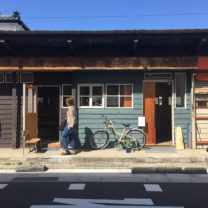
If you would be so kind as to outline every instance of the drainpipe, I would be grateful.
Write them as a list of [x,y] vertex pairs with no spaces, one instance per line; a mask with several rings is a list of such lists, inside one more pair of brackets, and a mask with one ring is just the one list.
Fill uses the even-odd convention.
[[192,140],[191,138],[192,146],[191,144],[192,148],[192,149],[196,149],[196,141],[195,126],[195,121],[196,123],[195,118],[195,79],[196,73],[193,73],[192,76],[192,80],[191,95],[191,110],[192,126],[192,138],[191,136]]

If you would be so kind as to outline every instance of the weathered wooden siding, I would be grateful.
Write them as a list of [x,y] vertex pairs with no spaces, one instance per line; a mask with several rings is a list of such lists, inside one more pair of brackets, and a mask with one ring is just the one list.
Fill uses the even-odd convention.
[[[133,108],[106,108],[106,97],[105,96],[104,102],[104,108],[98,108],[100,109],[92,108],[78,108],[78,135],[79,141],[83,147],[88,147],[90,135],[94,132],[100,129],[104,128],[102,114],[107,115],[114,121],[114,124],[118,131],[121,131],[123,128],[122,123],[131,123],[131,127],[137,127],[138,116],[142,114],[143,102],[142,89],[142,85],[143,73],[134,71],[124,72],[93,72],[82,72],[76,73],[76,84],[104,84],[104,97],[106,94],[106,84],[133,84]],[[110,134],[110,140],[113,140],[114,138],[113,134]]]
[[[174,96],[173,95],[174,113],[174,127],[176,127],[178,126],[182,128],[182,131],[184,143],[186,148],[190,148],[191,140],[191,73],[186,73],[186,104],[185,108],[176,108],[176,103],[175,96]],[[175,138],[175,128],[174,130],[174,136]],[[174,138],[174,142],[174,144],[176,140]],[[174,94],[175,95],[175,92]]]
[[1,84],[0,87],[0,147],[12,147],[12,85],[8,84]]
[[[208,101],[208,83],[205,81],[199,81],[195,80],[195,130],[196,136],[195,134],[196,143],[198,142],[197,148],[204,148],[208,146],[208,105],[207,107]],[[202,101],[206,102],[206,106],[201,107],[197,107],[197,101]],[[207,142],[203,144],[199,144],[199,142]]]

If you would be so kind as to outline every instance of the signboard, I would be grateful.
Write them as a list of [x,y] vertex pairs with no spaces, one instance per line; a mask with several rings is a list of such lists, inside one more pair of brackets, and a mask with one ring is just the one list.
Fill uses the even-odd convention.
[[138,127],[145,127],[145,116],[139,116],[138,119]]

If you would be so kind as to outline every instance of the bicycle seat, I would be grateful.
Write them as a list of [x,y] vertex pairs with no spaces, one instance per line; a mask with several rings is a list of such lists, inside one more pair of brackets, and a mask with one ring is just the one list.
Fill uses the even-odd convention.
[[131,124],[129,123],[124,123],[126,124],[122,124],[123,126],[127,128],[130,127]]

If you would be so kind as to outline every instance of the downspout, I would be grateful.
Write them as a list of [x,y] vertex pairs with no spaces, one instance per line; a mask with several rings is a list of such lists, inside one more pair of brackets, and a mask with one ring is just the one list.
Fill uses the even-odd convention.
[[196,73],[193,73],[192,76],[192,80],[191,95],[191,110],[192,126],[192,149],[196,149],[196,141],[195,126],[195,121],[196,123],[195,118],[195,79]]

